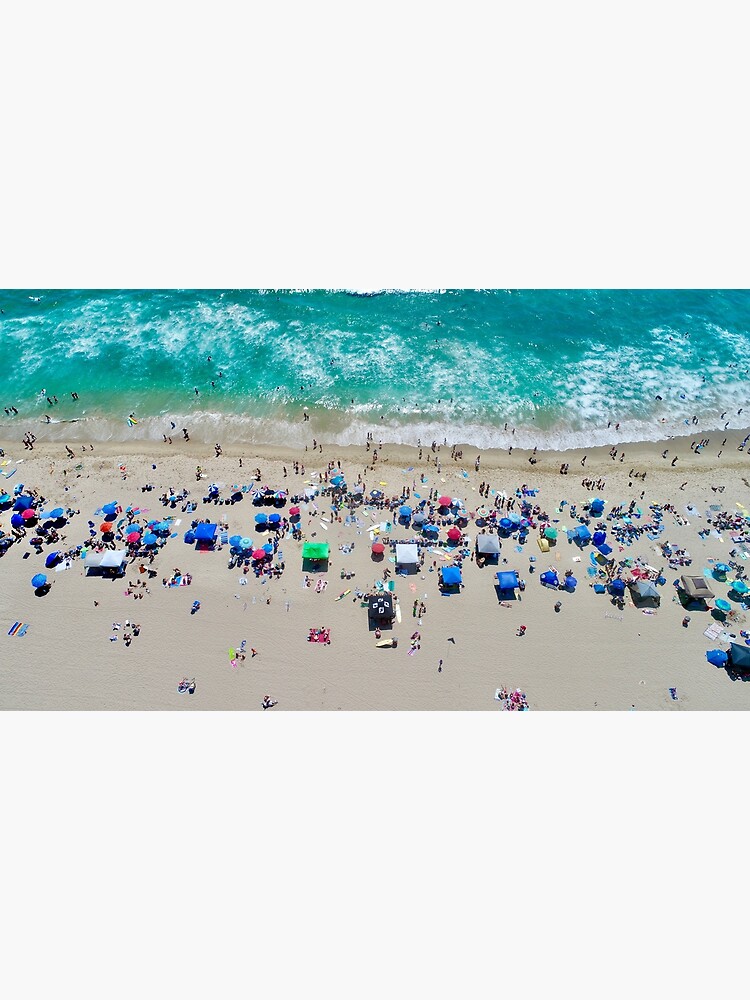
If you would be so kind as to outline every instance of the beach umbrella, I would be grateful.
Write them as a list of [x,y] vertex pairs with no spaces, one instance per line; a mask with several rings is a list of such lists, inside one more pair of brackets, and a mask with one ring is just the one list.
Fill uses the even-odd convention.
[[265,525],[268,519],[266,513],[257,513],[254,519],[256,524],[260,526]]
[[101,508],[103,513],[106,515],[116,514],[117,510],[117,503],[108,503]]
[[718,563],[714,568],[714,576],[718,575],[725,576],[731,571],[731,567],[723,563]]
[[540,582],[544,585],[555,587],[559,587],[559,580],[556,573],[552,571],[546,571],[540,575]]
[[577,586],[577,580],[573,575],[565,577],[564,583],[565,587],[572,590]]
[[45,568],[52,568],[60,561],[61,557],[61,553],[56,551],[48,554],[45,560]]
[[718,667],[722,667],[726,665],[728,661],[728,654],[722,650],[718,649],[706,651],[706,658],[709,663]]
[[15,528],[19,528],[23,526],[24,521],[20,513],[14,513],[11,517],[11,526]]
[[621,596],[624,595],[625,589],[625,583],[621,579],[617,578],[612,581],[610,588],[612,594]]
[[251,549],[253,544],[251,539],[248,537],[241,537],[240,544],[241,548],[246,550]]
[[374,542],[371,547],[374,554],[382,554],[385,550],[385,545],[380,542]]
[[483,506],[479,506],[475,512],[477,517],[486,518],[488,515],[488,510]]
[[742,595],[746,594],[750,589],[747,584],[744,580],[739,580],[732,582],[731,589],[736,593]]
[[47,579],[46,575],[40,573],[33,576],[31,580],[31,585],[36,589],[43,587],[47,583]]
[[729,602],[722,599],[715,599],[715,605],[720,611],[727,612],[731,611],[731,605]]
[[425,524],[422,529],[423,533],[427,535],[428,534],[436,537],[439,533],[439,528],[437,525],[429,524]]
[[240,535],[234,535],[229,538],[229,542],[230,546],[235,547],[240,546],[242,539]]
[[99,527],[99,530],[103,533],[107,533],[112,531],[112,527],[111,523],[107,522],[102,522]]
[[65,512],[63,508],[58,507],[52,510],[48,513],[43,515],[45,518],[54,519],[62,518]]
[[257,561],[265,559],[267,553],[262,549],[257,549],[252,552],[252,558]]
[[281,516],[277,513],[271,513],[268,519],[269,523],[277,525],[281,522]]
[[272,555],[274,550],[273,545],[274,544],[268,543],[261,547],[264,552],[269,555]]
[[0,504],[6,504],[10,502],[12,498],[6,491],[0,497]]
[[407,505],[402,505],[399,510],[400,516],[404,518],[410,518],[412,514],[412,508]]
[[37,515],[35,510],[32,508],[28,508],[23,510],[21,514],[23,521],[29,521],[36,518]]
[[424,524],[428,517],[421,511],[417,511],[413,516],[412,520],[414,525],[417,526]]
[[545,537],[549,540],[556,540],[557,536],[557,529],[551,526],[547,526],[544,531]]
[[126,537],[127,542],[131,544],[136,543],[140,540],[141,535],[139,531],[133,531],[128,533]]
[[20,494],[15,498],[13,510],[22,511],[32,506],[34,502],[34,498],[29,495]]
[[358,483],[354,486],[351,490],[352,495],[361,495],[364,491],[363,485]]
[[506,531],[510,531],[513,527],[513,523],[508,517],[502,517],[499,522],[499,526],[502,530]]
[[458,541],[462,537],[462,533],[459,529],[455,527],[451,527],[447,532],[447,536],[449,540],[454,541]]
[[290,516],[299,516],[300,514],[300,507],[298,506],[293,506],[289,508],[289,512]]
[[287,491],[283,490],[279,490],[274,493],[274,497],[276,500],[285,501],[287,498]]
[[343,475],[338,474],[330,479],[330,483],[334,486],[338,486],[345,482]]
[[451,506],[451,498],[447,496],[441,496],[438,501],[440,506],[446,508]]
[[526,519],[522,518],[520,514],[514,511],[512,511],[507,515],[507,519],[511,521],[515,525],[519,525],[523,526],[528,527],[529,523]]
[[145,546],[152,546],[157,544],[158,540],[157,536],[153,532],[148,532],[143,539]]

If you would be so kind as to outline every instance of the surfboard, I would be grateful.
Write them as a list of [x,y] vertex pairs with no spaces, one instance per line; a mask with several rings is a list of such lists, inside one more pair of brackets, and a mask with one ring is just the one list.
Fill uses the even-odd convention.
[[401,623],[402,617],[400,605],[400,603],[396,603],[396,619],[398,623]]
[[382,648],[391,647],[393,643],[393,639],[384,639],[376,642],[376,647]]

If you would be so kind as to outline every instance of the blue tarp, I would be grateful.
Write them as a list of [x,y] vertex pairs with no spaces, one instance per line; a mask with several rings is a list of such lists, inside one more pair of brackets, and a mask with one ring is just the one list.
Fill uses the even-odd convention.
[[442,578],[444,586],[460,585],[462,581],[461,572],[459,568],[454,566],[448,566],[442,569]]
[[216,524],[199,523],[195,530],[195,535],[196,541],[214,541],[217,533],[218,527]]
[[519,584],[518,576],[515,571],[504,571],[496,573],[499,589],[508,590],[518,588]]

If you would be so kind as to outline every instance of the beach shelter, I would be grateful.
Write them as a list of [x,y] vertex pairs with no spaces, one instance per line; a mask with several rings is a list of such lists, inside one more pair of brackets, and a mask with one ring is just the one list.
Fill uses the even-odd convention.
[[330,478],[330,482],[334,487],[338,487],[345,483],[344,475],[338,474]]
[[680,578],[680,587],[692,601],[706,601],[714,598],[715,596],[708,586],[703,576],[682,575]]
[[195,531],[196,548],[201,549],[210,549],[215,545],[218,528],[217,524],[201,522],[196,526]]
[[418,546],[413,543],[396,543],[396,566],[397,570],[402,569],[409,571],[413,568],[415,572],[419,562],[419,553]]
[[602,530],[598,530],[594,532],[592,541],[594,546],[599,546],[606,542],[606,532]]
[[123,566],[127,561],[128,555],[125,550],[108,550],[103,552],[99,552],[89,551],[84,558],[84,566],[87,571],[93,569],[100,569],[121,570]]
[[517,572],[513,571],[501,571],[496,574],[498,582],[498,586],[500,590],[514,590],[519,587],[519,580]]
[[11,517],[11,526],[15,528],[19,528],[23,526],[24,520],[20,513],[16,512]]
[[750,647],[734,642],[730,643],[729,657],[732,668],[741,673],[746,673],[750,672]]
[[384,592],[380,592],[369,597],[368,602],[368,619],[370,631],[379,628],[391,628],[394,616],[393,598],[388,594]]
[[16,498],[13,507],[14,510],[21,512],[33,506],[34,502],[34,498],[29,495],[20,494]]
[[61,553],[58,551],[49,553],[46,557],[45,562],[45,568],[52,568],[60,562],[61,558]]
[[329,561],[330,547],[328,543],[324,542],[304,542],[302,553],[303,567],[306,561],[316,563]]
[[722,650],[718,649],[706,651],[706,658],[709,663],[718,667],[723,667],[727,665],[729,658],[728,654]]
[[440,570],[441,582],[441,588],[460,588],[462,584],[462,575],[459,566],[445,566]]
[[659,604],[661,596],[655,584],[647,580],[639,580],[630,584],[631,593],[634,601],[637,605],[646,604]]
[[501,543],[496,534],[479,534],[476,540],[476,550],[478,554],[487,555],[496,555],[500,553],[501,549]]
[[578,581],[573,575],[570,575],[565,577],[563,582],[566,589],[572,591],[576,588]]
[[557,574],[553,571],[545,571],[540,576],[540,584],[554,588],[559,588],[559,580]]

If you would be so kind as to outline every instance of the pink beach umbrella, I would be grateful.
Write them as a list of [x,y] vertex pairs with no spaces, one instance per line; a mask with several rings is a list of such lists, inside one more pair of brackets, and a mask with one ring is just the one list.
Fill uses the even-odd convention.
[[127,534],[127,539],[128,543],[134,543],[138,542],[141,536],[139,532],[135,531]]
[[26,510],[22,511],[21,515],[22,519],[27,521],[36,518],[37,514],[33,508],[27,508]]
[[265,559],[267,553],[261,548],[260,548],[253,551],[252,556],[253,560],[260,560]]

